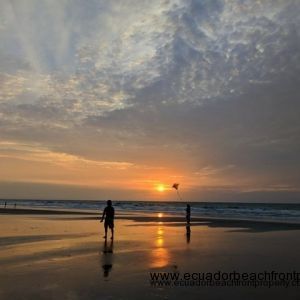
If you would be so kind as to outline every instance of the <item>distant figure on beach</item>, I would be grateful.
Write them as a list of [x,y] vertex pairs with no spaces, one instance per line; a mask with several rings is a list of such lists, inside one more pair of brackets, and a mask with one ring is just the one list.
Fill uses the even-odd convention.
[[186,209],[186,220],[187,224],[190,224],[191,210],[191,208],[189,204],[187,204]]
[[191,209],[190,205],[188,204],[187,203],[186,210],[186,229],[187,243],[191,242],[190,241],[190,236],[191,232],[190,227]]
[[16,209],[16,202],[14,205],[14,209]]
[[112,205],[112,201],[110,200],[107,201],[107,205],[105,208],[103,212],[102,217],[100,222],[103,222],[104,219],[104,225],[105,233],[104,237],[105,239],[107,238],[107,234],[108,226],[111,230],[111,239],[113,239],[114,235],[114,209]]
[[7,202],[5,200],[4,208],[6,208],[7,204]]

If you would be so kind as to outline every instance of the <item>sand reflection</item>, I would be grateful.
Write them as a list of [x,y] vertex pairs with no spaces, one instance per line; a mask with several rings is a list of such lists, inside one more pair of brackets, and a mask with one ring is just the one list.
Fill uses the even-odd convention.
[[105,239],[103,247],[102,263],[103,274],[104,278],[107,278],[109,275],[112,269],[113,265],[113,240],[110,240],[110,242],[106,242],[108,241]]
[[163,226],[160,221],[160,223],[157,229],[155,241],[154,239],[154,246],[155,248],[151,250],[151,258],[150,267],[153,268],[160,268],[165,266],[168,265],[170,257],[169,252],[164,246],[164,230]]

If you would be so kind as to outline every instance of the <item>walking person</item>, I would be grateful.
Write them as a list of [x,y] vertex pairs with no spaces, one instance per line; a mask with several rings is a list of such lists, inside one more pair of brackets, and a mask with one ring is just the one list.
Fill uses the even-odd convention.
[[114,235],[114,209],[112,205],[112,201],[108,199],[107,204],[107,205],[104,210],[100,222],[103,222],[104,219],[104,225],[105,233],[104,238],[106,239],[107,237],[107,232],[109,227],[111,231],[111,239],[113,239]]

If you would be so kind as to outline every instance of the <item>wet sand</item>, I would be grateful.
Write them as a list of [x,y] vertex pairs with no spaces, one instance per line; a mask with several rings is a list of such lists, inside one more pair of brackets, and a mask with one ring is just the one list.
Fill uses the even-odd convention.
[[94,216],[94,213],[82,211],[75,211],[48,209],[37,209],[19,208],[0,208],[0,214],[13,214],[11,215],[18,214],[26,215],[28,214],[32,215],[36,214],[41,215],[83,215],[93,214]]
[[228,299],[300,299],[300,287],[271,287],[203,287],[167,286],[153,287],[150,283],[150,272],[193,273],[223,271],[255,272],[272,271],[283,272],[300,271],[300,258],[299,224],[280,224],[272,222],[256,222],[232,220],[215,220],[199,218],[193,221],[190,237],[186,233],[186,228],[181,216],[165,216],[159,219],[156,214],[139,216],[135,214],[119,214],[115,222],[116,234],[114,241],[103,239],[103,226],[96,215],[57,214],[52,211],[48,214],[31,211],[16,211],[0,215],[0,299],[156,299]]

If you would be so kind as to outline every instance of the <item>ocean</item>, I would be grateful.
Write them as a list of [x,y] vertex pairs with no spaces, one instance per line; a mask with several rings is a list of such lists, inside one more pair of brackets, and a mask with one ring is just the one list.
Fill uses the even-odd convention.
[[[216,218],[258,220],[289,222],[295,222],[300,223],[300,204],[266,203],[251,203],[199,202],[190,202],[191,208],[192,216],[203,217],[212,217]],[[0,200],[1,207],[4,207],[5,201],[7,202],[7,207],[13,207],[16,202],[17,207],[32,208],[41,208],[96,211],[94,213],[100,213],[103,209],[106,203],[105,201],[83,200]],[[186,202],[148,201],[113,201],[116,213],[120,212],[124,213],[128,212],[143,213],[162,213],[178,215],[185,215]]]

